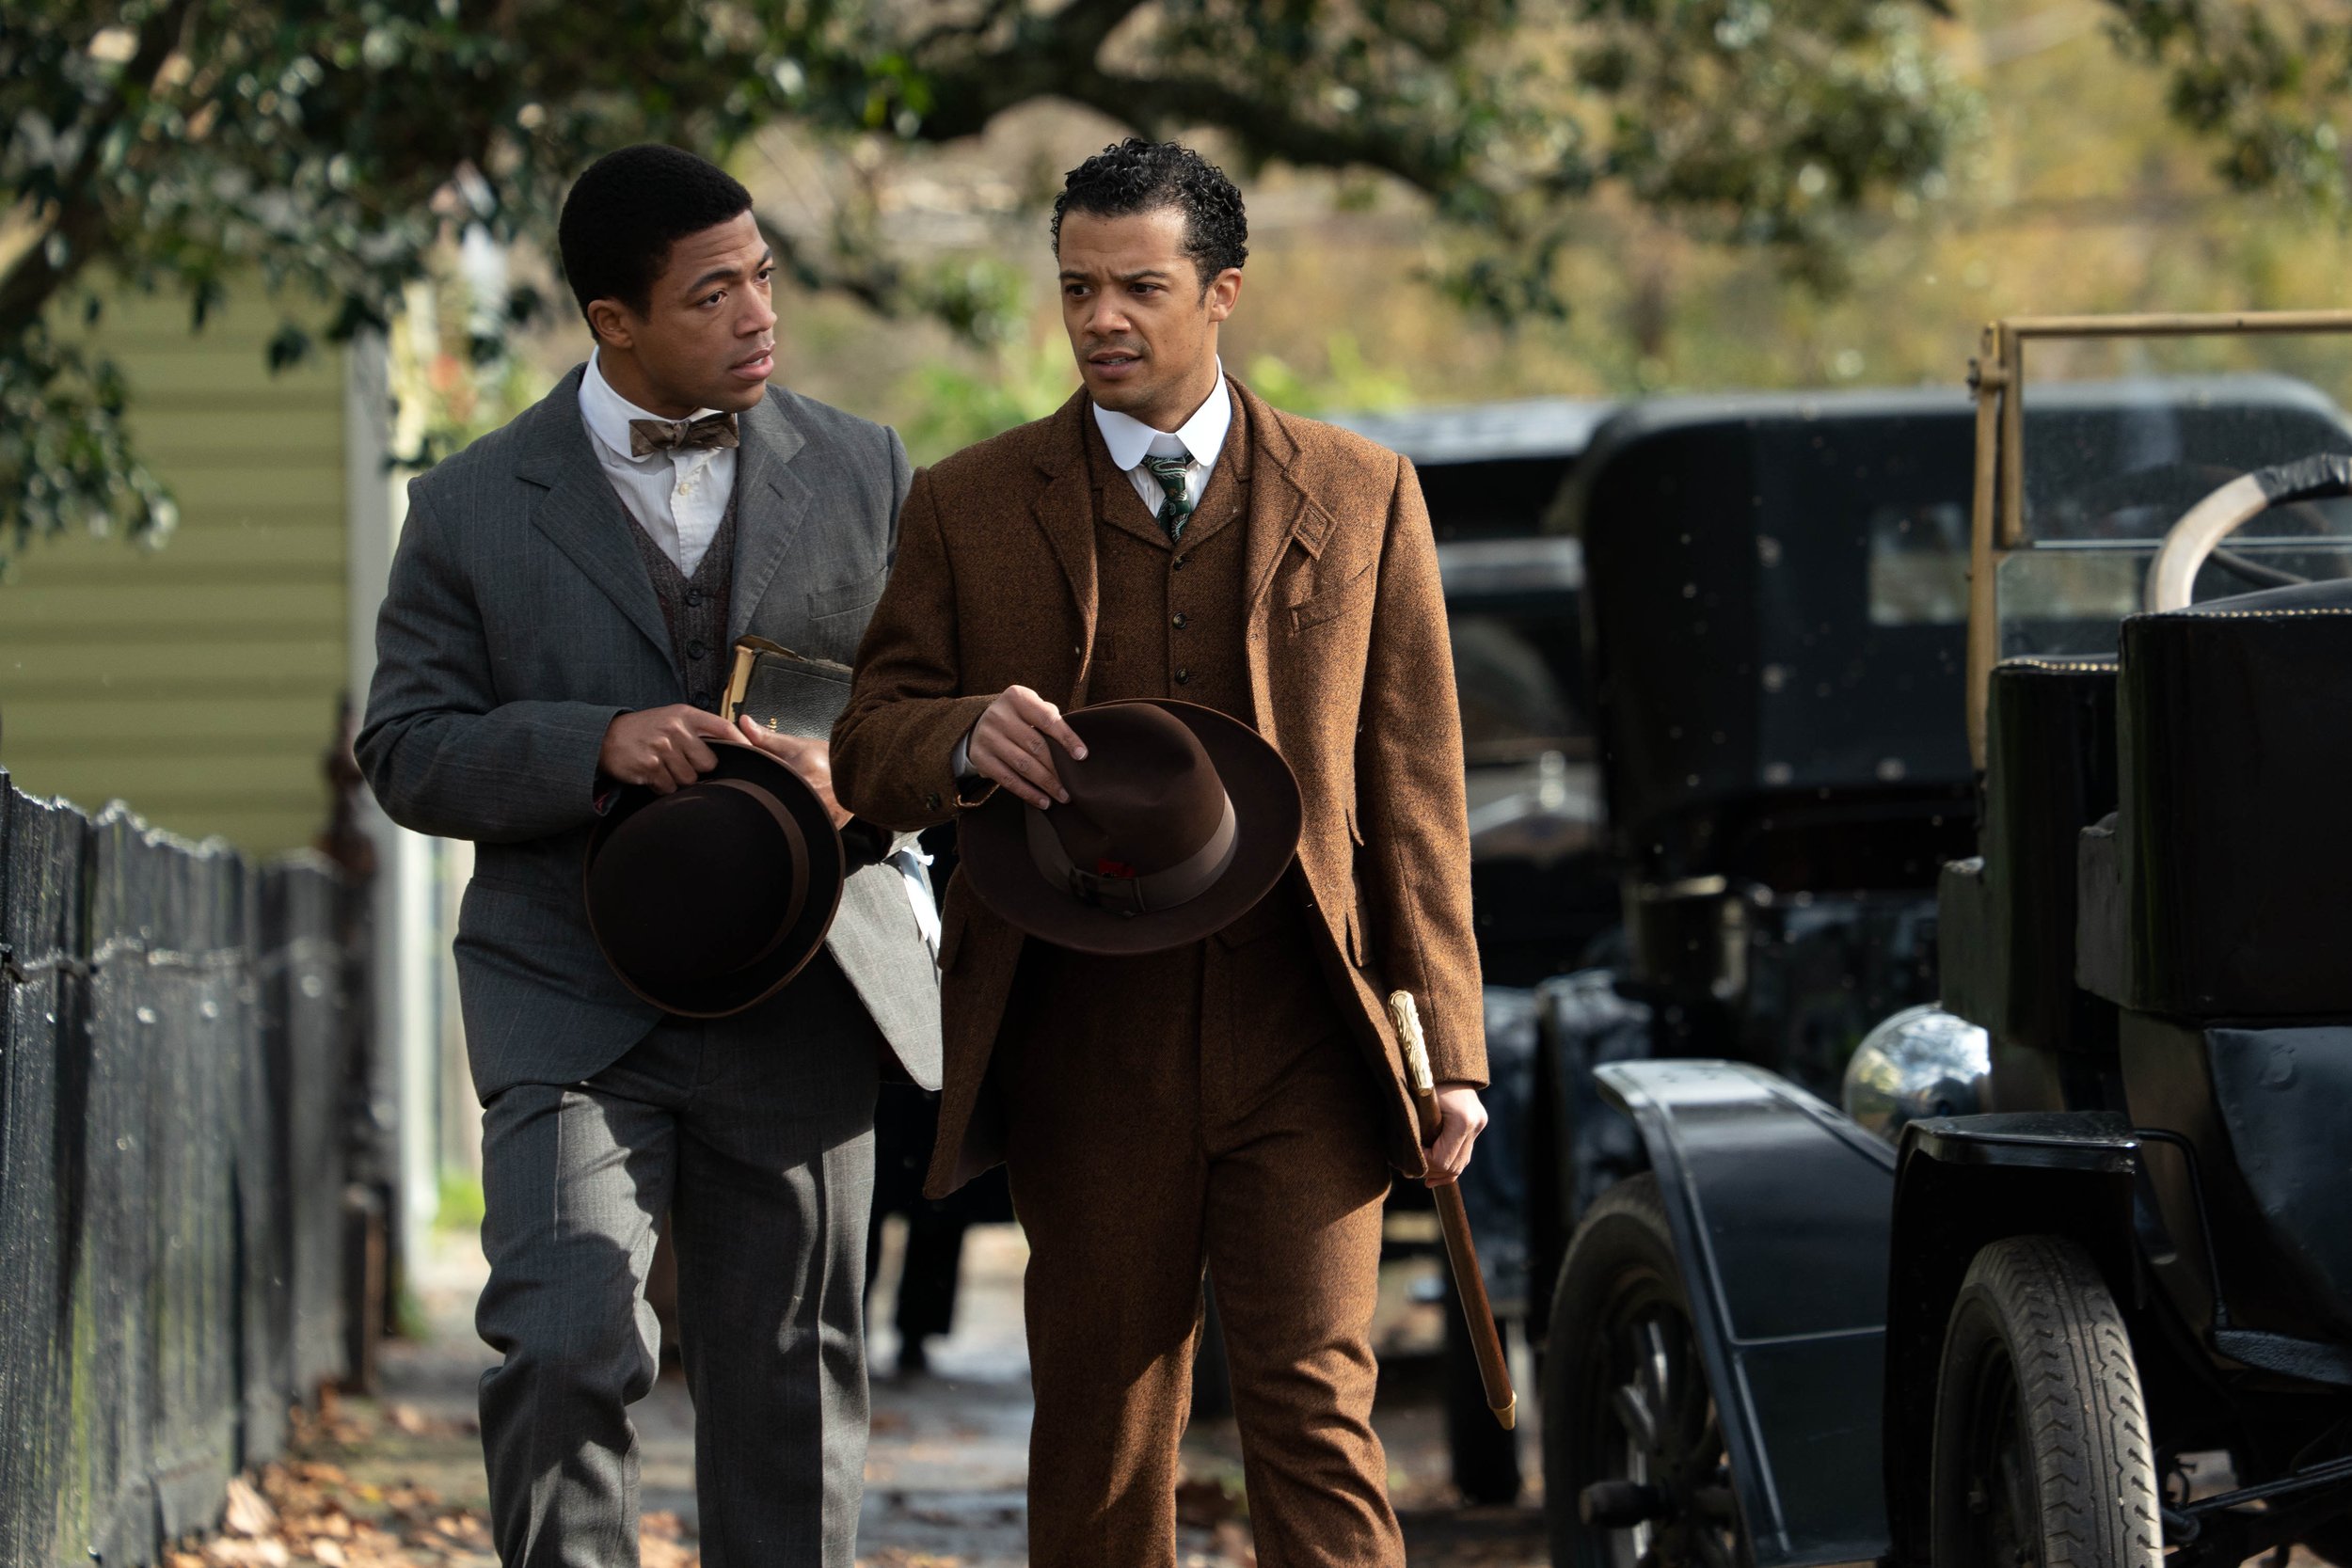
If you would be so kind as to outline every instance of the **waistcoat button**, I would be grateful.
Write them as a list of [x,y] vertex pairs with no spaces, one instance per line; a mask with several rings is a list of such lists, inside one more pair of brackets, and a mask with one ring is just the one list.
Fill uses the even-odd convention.
[[698,660],[705,657],[707,651],[707,645],[699,639],[693,639],[689,641],[685,650],[689,658]]

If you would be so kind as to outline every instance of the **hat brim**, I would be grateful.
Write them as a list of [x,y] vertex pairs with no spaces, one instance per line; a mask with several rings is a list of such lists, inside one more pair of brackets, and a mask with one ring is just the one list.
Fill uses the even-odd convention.
[[[590,925],[599,950],[631,993],[669,1014],[698,1019],[723,1018],[747,1010],[775,994],[790,982],[821,947],[838,906],[847,871],[844,847],[828,813],[813,790],[779,759],[747,745],[721,742],[711,745],[718,765],[702,779],[731,778],[754,784],[770,793],[799,827],[808,860],[808,886],[798,914],[775,946],[741,969],[707,980],[672,985],[648,984],[616,960],[596,925],[591,899]],[[645,788],[628,787],[592,832],[583,865],[583,882],[592,870],[600,848],[622,821],[660,799]]]
[[958,847],[961,874],[983,905],[1018,930],[1062,947],[1101,956],[1131,956],[1167,950],[1206,938],[1246,914],[1279,882],[1295,857],[1303,818],[1300,790],[1292,770],[1276,749],[1247,724],[1216,709],[1171,699],[1152,702],[1184,723],[1205,750],[1234,808],[1237,835],[1232,862],[1212,888],[1175,909],[1130,914],[1087,904],[1046,878],[1030,856],[1023,814],[1035,810],[1003,788],[959,817]]

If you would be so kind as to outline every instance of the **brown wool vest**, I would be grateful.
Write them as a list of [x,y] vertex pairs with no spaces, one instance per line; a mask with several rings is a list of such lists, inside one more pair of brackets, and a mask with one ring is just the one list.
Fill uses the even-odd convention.
[[1090,703],[1128,699],[1171,699],[1196,703],[1254,723],[1245,652],[1244,577],[1248,462],[1246,422],[1238,409],[1200,503],[1174,546],[1124,472],[1117,468],[1091,416],[1085,422],[1089,469],[1096,499],[1097,629],[1086,696]]

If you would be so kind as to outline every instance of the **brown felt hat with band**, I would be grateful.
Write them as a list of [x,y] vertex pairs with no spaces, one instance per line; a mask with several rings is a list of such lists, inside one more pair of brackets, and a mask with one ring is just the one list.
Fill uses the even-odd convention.
[[1089,749],[1083,762],[1055,747],[1054,766],[1071,799],[1041,812],[1003,789],[961,816],[958,832],[962,869],[974,892],[991,911],[1029,935],[1078,951],[1112,955],[1155,952],[1204,938],[1246,913],[1278,882],[1295,857],[1303,816],[1298,785],[1278,752],[1245,723],[1212,708],[1173,701],[1127,701],[1076,709],[1064,720]]
[[631,992],[670,1013],[709,1019],[745,1010],[781,990],[820,947],[838,903],[848,867],[842,840],[818,797],[782,761],[745,745],[713,744],[717,766],[695,783],[660,797],[634,785],[622,791],[591,835],[583,868],[583,891],[591,927],[600,951]]

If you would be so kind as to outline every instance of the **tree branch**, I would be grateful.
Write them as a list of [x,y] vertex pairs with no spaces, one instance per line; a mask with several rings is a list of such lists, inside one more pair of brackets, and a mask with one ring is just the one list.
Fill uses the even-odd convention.
[[130,87],[135,83],[143,94],[151,92],[166,63],[183,47],[198,0],[170,0],[142,24],[135,50],[116,79],[114,88],[89,113],[75,119],[84,141],[73,164],[57,181],[58,201],[49,213],[33,214],[32,223],[46,230],[0,274],[0,338],[19,335],[40,318],[52,299],[98,255],[108,226],[103,198],[93,187],[111,129],[130,108]]
[[1150,135],[1185,125],[1214,125],[1235,134],[1255,151],[1305,166],[1338,168],[1359,166],[1385,170],[1425,193],[1438,194],[1458,180],[1458,169],[1440,145],[1367,118],[1331,124],[1301,118],[1275,98],[1240,91],[1218,81],[1194,76],[1141,76],[1104,71],[1096,61],[1106,26],[1089,44],[1073,38],[1068,51],[1046,54],[1012,48],[975,59],[954,71],[930,75],[935,105],[921,122],[923,139],[942,142],[979,133],[997,113],[1040,97],[1057,96],[1097,110]]

